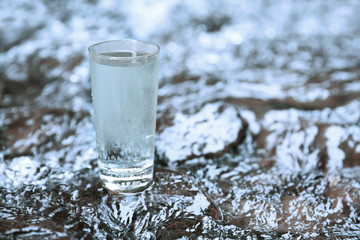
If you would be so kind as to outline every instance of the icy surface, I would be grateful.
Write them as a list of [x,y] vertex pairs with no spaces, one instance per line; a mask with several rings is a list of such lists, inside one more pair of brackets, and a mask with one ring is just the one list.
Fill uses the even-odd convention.
[[[209,1],[205,0],[127,1],[104,0],[48,1],[2,0],[0,4],[0,238],[13,239],[270,239],[344,238],[357,240],[360,236],[360,100],[360,2],[355,0],[265,1]],[[153,185],[142,193],[131,195],[117,195],[108,192],[99,185],[91,102],[87,48],[93,42],[120,38],[136,38],[156,42],[161,46],[155,177]]]
[[157,143],[157,152],[161,158],[168,160],[170,165],[174,161],[179,161],[201,156],[218,155],[227,150],[233,145],[238,144],[242,135],[244,135],[244,127],[236,109],[217,104],[207,104],[195,114],[189,116],[185,115],[180,112],[175,115],[173,122],[171,125],[158,134]]

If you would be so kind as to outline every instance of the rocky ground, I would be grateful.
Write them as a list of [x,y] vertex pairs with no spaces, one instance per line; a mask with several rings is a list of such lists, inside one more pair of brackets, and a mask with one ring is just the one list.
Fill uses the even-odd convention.
[[[338,238],[356,239],[360,237],[360,16],[360,3],[356,1],[319,1],[189,1],[185,0],[151,1],[44,1],[0,1],[0,238],[13,239],[270,239]],[[108,192],[99,185],[91,102],[87,46],[99,40],[134,38],[156,42],[161,46],[159,96],[156,144],[156,168],[153,186],[140,193],[131,195],[116,195]]]

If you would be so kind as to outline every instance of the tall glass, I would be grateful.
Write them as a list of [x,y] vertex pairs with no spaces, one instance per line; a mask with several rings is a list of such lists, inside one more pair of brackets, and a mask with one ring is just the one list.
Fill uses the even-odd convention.
[[97,43],[89,47],[92,93],[98,160],[100,179],[105,187],[115,192],[135,192],[146,188],[152,182],[153,174],[157,99],[158,77],[158,60],[159,46],[151,43],[135,40],[116,40]]

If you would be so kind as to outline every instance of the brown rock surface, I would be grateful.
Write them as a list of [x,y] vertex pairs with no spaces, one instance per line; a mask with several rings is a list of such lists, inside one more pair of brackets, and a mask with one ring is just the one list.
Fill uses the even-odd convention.
[[[292,239],[360,239],[360,37],[360,3],[356,1],[297,1],[279,0],[270,4],[265,1],[93,1],[87,0],[65,1],[0,0],[0,239]],[[107,192],[99,183],[92,114],[87,46],[102,39],[134,38],[154,41],[161,46],[155,172],[153,185],[139,194],[120,195]]]
[[235,108],[219,104],[214,104],[208,103],[195,113],[189,114],[177,113],[170,124],[162,131],[158,134],[157,143],[157,153],[160,159],[165,159],[171,164],[203,156],[208,157],[218,157],[229,151],[231,147],[239,144],[241,140],[245,137],[245,133],[247,125],[240,117]]

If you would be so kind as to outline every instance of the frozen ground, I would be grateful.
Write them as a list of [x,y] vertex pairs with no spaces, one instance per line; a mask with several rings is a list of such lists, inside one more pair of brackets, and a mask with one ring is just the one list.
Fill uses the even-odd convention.
[[[0,238],[33,239],[101,238],[114,239],[270,239],[337,238],[358,239],[360,235],[360,16],[360,1],[311,0],[307,1],[190,1],[184,0],[142,1],[48,1],[2,0],[0,4]],[[87,46],[100,40],[135,38],[157,42],[161,47],[161,57],[156,153],[156,169],[154,183],[149,189],[136,195],[111,195],[99,185],[91,102]]]

